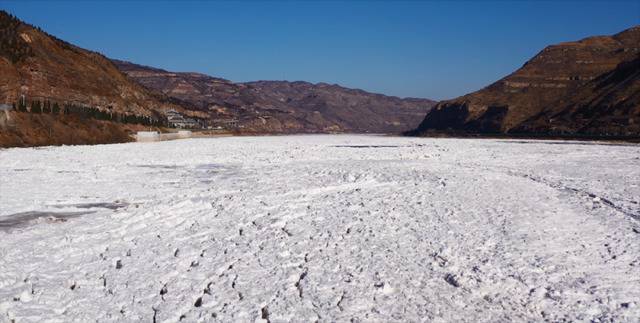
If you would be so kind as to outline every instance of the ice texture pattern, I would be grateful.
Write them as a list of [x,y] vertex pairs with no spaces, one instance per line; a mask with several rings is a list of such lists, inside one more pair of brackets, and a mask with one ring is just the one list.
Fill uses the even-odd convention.
[[304,136],[242,137],[175,140],[164,142],[0,150],[0,322],[87,322],[92,321],[203,322],[406,322],[597,321],[640,322],[640,145],[583,142],[473,139],[439,139],[352,135],[308,135]]

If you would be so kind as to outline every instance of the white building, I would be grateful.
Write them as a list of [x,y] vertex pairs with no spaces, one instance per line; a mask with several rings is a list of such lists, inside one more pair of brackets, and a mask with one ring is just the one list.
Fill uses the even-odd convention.
[[200,128],[200,124],[196,120],[189,118],[184,117],[184,116],[175,110],[171,109],[166,112],[168,123],[172,126],[178,128]]

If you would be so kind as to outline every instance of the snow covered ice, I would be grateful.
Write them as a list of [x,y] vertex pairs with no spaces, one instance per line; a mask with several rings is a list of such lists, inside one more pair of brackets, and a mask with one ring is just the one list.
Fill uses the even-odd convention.
[[640,145],[600,145],[581,142],[412,138],[345,135],[236,137],[92,146],[76,146],[0,150],[0,322],[176,321],[295,322],[463,321],[474,322],[563,320],[637,322],[640,318]]

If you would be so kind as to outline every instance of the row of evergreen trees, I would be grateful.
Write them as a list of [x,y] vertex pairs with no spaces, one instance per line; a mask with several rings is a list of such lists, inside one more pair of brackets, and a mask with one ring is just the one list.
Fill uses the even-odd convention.
[[13,110],[20,112],[25,112],[39,114],[53,114],[74,115],[83,118],[88,118],[130,124],[140,124],[148,126],[166,127],[170,126],[166,118],[155,118],[130,114],[124,114],[102,110],[96,108],[83,106],[72,104],[65,104],[61,106],[56,102],[53,103],[46,99],[43,103],[39,100],[32,100],[29,109],[25,98],[20,98],[18,102],[13,104]]

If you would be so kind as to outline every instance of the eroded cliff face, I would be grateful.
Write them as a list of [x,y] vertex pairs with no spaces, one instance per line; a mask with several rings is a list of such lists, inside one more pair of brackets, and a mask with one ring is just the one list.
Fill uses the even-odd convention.
[[[613,73],[622,63],[633,61],[640,52],[640,27],[634,27],[612,36],[600,36],[587,38],[580,41],[563,43],[547,47],[512,74],[479,91],[451,100],[441,102],[428,114],[420,125],[412,134],[421,135],[430,133],[445,132],[461,134],[513,133],[530,132],[545,134],[549,132],[549,127],[535,126],[526,126],[534,123],[532,119],[541,118],[541,114],[548,116],[559,107],[572,107],[589,106],[591,110],[598,110],[598,127],[587,128],[574,126],[566,127],[566,134],[588,133],[598,135],[606,135],[609,127],[608,117],[611,113],[607,97],[619,95],[628,109],[619,110],[617,117],[630,119],[637,109],[638,101],[628,98],[619,91],[633,92],[634,86],[628,85],[628,78],[606,77],[607,73]],[[565,114],[565,118],[557,120],[573,120],[570,114]],[[606,78],[609,85],[598,86]],[[626,70],[638,69],[632,63]]]
[[392,97],[324,83],[313,84],[306,82],[265,81],[238,83],[197,73],[177,73],[115,60],[115,64],[125,73],[140,84],[181,102],[190,109],[206,112],[212,120],[238,120],[243,132],[270,133],[364,132],[400,132],[414,128],[435,103],[433,100]]
[[608,136],[631,137],[640,136],[640,54],[635,59],[621,63],[613,70],[598,77],[557,103],[546,108],[541,112],[526,120],[511,131],[515,133],[545,133],[554,135],[577,134],[588,136]]

